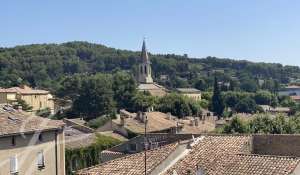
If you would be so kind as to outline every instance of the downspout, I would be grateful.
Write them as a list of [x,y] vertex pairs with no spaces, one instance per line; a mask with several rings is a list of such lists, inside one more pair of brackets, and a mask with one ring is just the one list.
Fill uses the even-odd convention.
[[58,175],[58,163],[57,152],[58,154],[57,149],[57,129],[55,132],[55,161],[56,175]]

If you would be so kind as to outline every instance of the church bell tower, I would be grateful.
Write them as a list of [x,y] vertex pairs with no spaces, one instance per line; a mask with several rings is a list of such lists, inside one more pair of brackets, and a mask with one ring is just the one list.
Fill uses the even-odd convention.
[[144,83],[148,84],[153,83],[153,80],[151,74],[151,64],[148,55],[146,45],[145,38],[143,41],[141,56],[141,60],[138,67],[139,68],[138,72],[138,79],[139,83],[143,84]]

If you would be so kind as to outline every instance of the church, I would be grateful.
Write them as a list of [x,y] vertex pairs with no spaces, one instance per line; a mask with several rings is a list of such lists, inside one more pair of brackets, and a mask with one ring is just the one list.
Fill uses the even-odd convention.
[[145,38],[143,41],[140,63],[139,61],[137,77],[138,83],[138,90],[142,92],[148,92],[152,95],[155,96],[159,96],[159,97],[163,96],[167,94],[167,89],[166,89],[162,86],[155,83],[151,75],[152,71],[151,67],[151,63],[147,52],[146,43]]

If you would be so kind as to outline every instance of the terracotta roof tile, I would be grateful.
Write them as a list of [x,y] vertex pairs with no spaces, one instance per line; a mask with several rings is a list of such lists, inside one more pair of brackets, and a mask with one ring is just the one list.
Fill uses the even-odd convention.
[[64,126],[64,122],[56,120],[52,120],[32,115],[30,115],[26,113],[17,111],[13,109],[5,110],[1,107],[0,112],[0,136],[11,135],[30,132],[47,130],[54,129],[58,129]]
[[12,87],[10,88],[4,89],[0,89],[0,93],[12,93],[27,94],[49,94],[49,91],[36,89],[33,89],[29,87],[22,88],[18,87]]
[[192,151],[184,158],[176,163],[173,167],[166,172],[165,175],[172,175],[174,171],[181,175],[185,175],[189,173],[187,172],[196,173],[197,167],[203,171],[207,175],[247,175],[251,174],[262,175],[287,175],[291,173],[299,163],[299,159],[297,158],[274,156],[252,155],[249,151],[249,147],[250,136],[208,136],[201,141],[193,147]]
[[226,159],[226,163],[224,160],[225,171],[222,173],[225,175],[239,174],[242,175],[254,174],[259,175],[286,175],[291,174],[298,164],[299,163],[299,159],[290,157],[272,156],[256,155],[251,155],[240,154],[236,155],[232,155],[230,156]]
[[[140,175],[144,173],[144,153],[142,152],[140,153],[134,154],[113,160],[96,166],[81,170],[76,174],[80,175]],[[170,144],[159,148],[147,151],[147,172],[149,173],[159,164],[172,152],[176,149],[177,144]]]
[[[164,130],[169,129],[173,127],[176,127],[176,121],[168,119],[168,114],[163,113],[159,112],[148,112],[146,113],[148,118],[147,129],[148,132],[155,132]],[[133,114],[133,116],[125,119],[125,128],[126,128],[133,132],[138,133],[144,133],[144,123],[135,117],[135,114]],[[112,121],[116,122],[114,123],[120,124],[120,119],[117,119]]]

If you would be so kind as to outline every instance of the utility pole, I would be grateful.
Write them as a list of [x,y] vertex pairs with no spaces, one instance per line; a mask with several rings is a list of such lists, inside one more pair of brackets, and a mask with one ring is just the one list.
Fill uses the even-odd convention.
[[144,174],[147,175],[147,148],[148,144],[147,139],[147,124],[148,120],[147,116],[145,112],[143,112],[142,116],[143,114],[144,124]]

